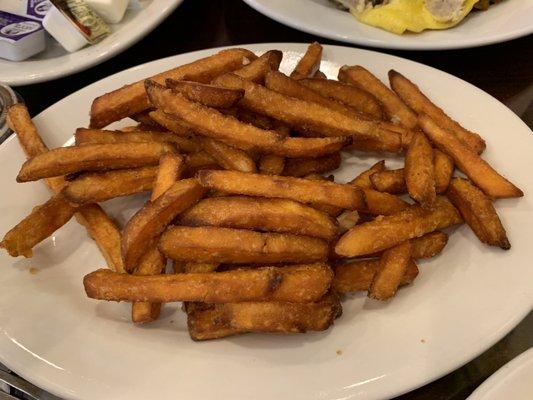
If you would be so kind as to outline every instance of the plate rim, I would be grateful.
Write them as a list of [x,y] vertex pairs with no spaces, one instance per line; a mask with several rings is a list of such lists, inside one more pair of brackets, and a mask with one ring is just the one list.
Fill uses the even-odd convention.
[[[390,396],[398,396],[412,391],[438,379],[447,374],[460,368],[493,346],[519,324],[533,309],[533,299],[531,299],[529,308],[524,307],[521,313],[516,314],[495,332],[483,345],[479,346],[474,351],[463,354],[468,354],[458,361],[450,362],[450,366],[430,375],[416,383],[399,390],[393,390],[389,389],[383,392],[386,399]],[[290,48],[295,47],[305,48],[309,43],[297,42],[271,42],[267,43],[251,43],[217,47],[178,54],[150,61],[119,71],[92,83],[64,97],[48,107],[32,118],[37,118],[59,103],[77,95],[81,92],[102,83],[106,80],[116,78],[118,75],[145,68],[149,65],[184,56],[195,57],[229,48],[241,47],[260,52],[270,48],[286,48],[281,51],[303,51]],[[387,57],[392,61],[401,60],[448,76],[466,85],[469,89],[485,96],[487,100],[497,104],[504,112],[508,112],[517,122],[530,131],[532,131],[523,120],[504,104],[493,96],[474,85],[460,78],[439,69],[407,58],[389,54],[374,50],[363,49],[346,46],[344,45],[323,45],[325,49],[334,48],[357,52],[369,53]],[[0,352],[0,361],[18,375],[57,396],[71,398],[67,388],[40,377],[27,377],[25,373],[18,368],[12,368]],[[0,144],[0,152],[10,141],[15,140],[15,135],[11,135],[4,143]],[[351,397],[350,393],[347,398]]]
[[421,42],[420,45],[414,45],[406,42],[406,44],[392,42],[388,43],[382,40],[370,39],[360,39],[356,36],[350,37],[331,30],[322,30],[306,25],[302,25],[299,20],[271,8],[264,4],[265,2],[261,0],[242,0],[249,6],[258,12],[271,19],[294,29],[321,37],[346,43],[383,49],[421,51],[464,49],[470,48],[487,46],[493,44],[501,43],[524,37],[533,33],[533,24],[521,30],[487,40],[482,38],[468,42],[455,44],[451,43],[433,44],[426,42]]
[[[4,80],[3,82],[13,87],[36,84],[51,81],[60,78],[69,76],[75,73],[84,71],[90,68],[100,64],[118,55],[129,48],[148,35],[162,23],[184,0],[154,0],[149,4],[147,8],[154,6],[164,6],[159,13],[155,15],[148,24],[137,24],[140,28],[134,31],[132,35],[123,36],[117,46],[117,41],[112,41],[104,48],[99,51],[95,57],[86,57],[78,55],[75,59],[77,61],[66,62],[63,67],[47,68],[46,72],[40,73],[35,73],[39,68],[40,59],[32,60],[37,64],[33,67],[34,73],[29,72],[21,76]],[[56,58],[62,58],[77,54],[78,52],[68,53]],[[160,1],[163,4],[153,4]]]

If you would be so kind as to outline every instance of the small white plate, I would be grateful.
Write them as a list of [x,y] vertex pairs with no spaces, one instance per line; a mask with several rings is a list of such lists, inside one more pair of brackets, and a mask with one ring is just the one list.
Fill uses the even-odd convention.
[[410,34],[398,35],[360,23],[349,13],[339,9],[330,0],[244,0],[249,5],[270,18],[296,29],[327,38],[365,46],[395,49],[424,50],[450,49],[474,47],[506,41],[533,33],[533,0],[506,0],[494,6],[483,12],[473,12],[457,26],[451,29],[439,31],[426,31],[419,34]]
[[498,400],[502,399],[509,400],[524,400],[533,398],[533,348],[531,348],[515,358],[501,368],[492,375],[478,388],[468,398],[468,400]]
[[32,84],[52,80],[78,72],[103,62],[128,48],[147,35],[167,17],[183,0],[141,0],[142,9],[129,8],[126,12],[124,18],[120,23],[110,25],[112,33],[102,41],[94,45],[86,47],[76,52],[68,53],[54,39],[47,35],[46,50],[25,61],[16,62],[0,59],[0,82],[13,86]]
[[[377,304],[360,293],[346,299],[342,317],[326,332],[301,335],[246,335],[215,341],[196,343],[189,338],[185,318],[177,303],[165,306],[161,320],[141,328],[130,323],[130,304],[97,301],[86,298],[82,284],[83,275],[106,264],[94,244],[73,220],[36,248],[34,259],[12,258],[0,250],[0,362],[37,385],[60,396],[75,399],[195,399],[314,400],[390,398],[423,385],[463,365],[502,338],[531,310],[533,303],[533,278],[531,241],[533,225],[533,175],[531,171],[533,136],[525,124],[500,102],[464,81],[432,68],[411,61],[379,53],[337,46],[325,46],[322,71],[334,78],[340,65],[360,63],[384,79],[390,67],[402,72],[461,123],[485,136],[489,146],[483,156],[527,193],[525,198],[498,201],[497,206],[513,247],[507,252],[481,244],[466,225],[454,231],[442,255],[420,263],[421,272],[414,284],[401,290],[390,304]],[[60,146],[72,139],[75,128],[88,125],[88,111],[93,98],[121,86],[211,54],[219,49],[184,54],[148,63],[108,77],[64,98],[34,119],[48,146]],[[14,179],[25,158],[14,136],[0,146],[0,188],[0,237],[35,206],[50,197],[42,182],[17,184]],[[258,53],[274,48],[285,51],[281,70],[289,72],[307,45],[278,43],[244,46]],[[345,182],[379,159],[371,156],[347,156],[336,177]],[[111,201],[104,205],[122,223],[146,199],[142,195]],[[39,272],[30,274],[31,266]]]

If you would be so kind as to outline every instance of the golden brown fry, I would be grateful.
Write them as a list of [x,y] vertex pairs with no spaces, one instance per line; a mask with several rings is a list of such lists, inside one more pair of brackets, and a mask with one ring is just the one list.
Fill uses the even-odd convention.
[[313,181],[307,179],[244,173],[235,171],[215,171],[203,170],[198,173],[198,179],[204,187],[229,193],[253,196],[277,198],[285,198],[304,203],[316,203],[330,205],[352,210],[357,210],[365,207],[364,196],[360,189],[346,185],[337,184],[329,182]]
[[404,169],[390,170],[385,170],[374,173],[370,175],[370,180],[374,188],[378,191],[393,194],[403,194],[407,192],[407,189],[405,181]]
[[436,149],[433,149],[434,157],[435,186],[436,192],[439,194],[445,192],[452,178],[454,169],[454,163],[451,157]]
[[343,234],[354,226],[356,225],[359,220],[359,213],[356,211],[345,211],[337,217],[337,221],[339,226],[339,233]]
[[57,148],[36,156],[30,159],[24,163],[17,177],[18,182],[34,181],[43,178],[62,175],[84,171],[99,171],[113,169],[133,168],[153,165],[157,165],[160,156],[165,153],[175,151],[175,147],[168,143],[119,143],[115,144],[100,144]]
[[32,257],[32,248],[39,243],[51,235],[62,226],[67,223],[77,210],[77,206],[70,204],[63,194],[60,193],[55,195],[43,204],[34,208],[31,213],[20,222],[16,226],[6,233],[0,245],[13,257],[21,255],[25,257]]
[[451,203],[442,197],[438,197],[433,210],[426,210],[419,206],[414,206],[395,215],[379,217],[372,221],[357,225],[341,237],[335,247],[335,251],[339,256],[352,257],[374,253],[394,246],[404,241],[418,237],[430,232],[462,222],[460,214]]
[[379,261],[379,265],[368,292],[368,297],[379,300],[387,300],[394,296],[403,279],[408,266],[411,261],[411,244],[408,240],[384,251]]
[[415,259],[429,258],[433,257],[441,252],[446,245],[448,241],[448,236],[446,233],[439,231],[435,231],[411,240],[412,250],[412,258]]
[[150,110],[147,110],[131,116],[129,117],[140,124],[137,125],[137,130],[160,131],[164,131],[164,128],[151,118],[149,114]]
[[234,72],[237,75],[245,79],[252,81],[263,85],[266,74],[271,70],[278,70],[280,64],[283,56],[282,52],[278,50],[269,50],[255,60]]
[[91,173],[82,175],[71,181],[68,184],[64,189],[64,194],[67,199],[75,203],[81,204],[102,202],[117,197],[125,196],[147,191],[151,189],[157,172],[157,167],[142,167],[133,169],[117,170],[100,173]]
[[218,263],[197,263],[191,262],[189,263],[183,263],[183,273],[202,273],[215,272],[219,265]]
[[200,146],[194,139],[182,137],[169,132],[149,131],[134,131],[128,132],[101,130],[94,129],[78,128],[75,134],[76,145],[97,144],[129,143],[136,142],[168,142],[174,144],[180,152],[190,153],[195,152],[200,150]]
[[324,296],[329,289],[333,278],[333,271],[327,264],[319,263],[313,264],[305,264],[285,266],[279,268],[282,278],[279,285],[266,299],[270,301],[293,302],[310,302],[317,301]]
[[153,202],[149,202],[132,217],[124,228],[122,242],[122,249],[125,267],[127,271],[132,271],[137,265],[140,259],[147,250],[154,245],[158,237],[172,220],[180,213],[194,204],[200,199],[204,192],[202,188],[195,179],[180,180],[173,185],[162,195]]
[[253,263],[310,262],[322,261],[327,258],[328,246],[324,240],[311,237],[274,233],[260,233],[247,230],[212,227],[190,227],[176,226],[170,228],[162,235],[159,245],[160,250],[168,257],[175,260],[214,263],[231,263],[238,264]]
[[[184,168],[183,158],[177,154],[167,153],[161,157],[151,196],[151,201],[154,201],[167,191],[180,178]],[[154,275],[164,273],[166,265],[166,259],[155,244],[141,259],[139,265],[134,272],[137,275]],[[158,318],[161,308],[161,303],[141,302],[134,302],[132,305],[132,321],[136,323],[145,323],[153,321]]]
[[447,193],[448,198],[459,210],[465,221],[474,232],[481,242],[507,250],[511,248],[506,232],[490,199],[468,181],[460,178],[454,178],[450,183]]
[[355,136],[353,138],[352,143],[349,147],[349,149],[357,150],[366,152],[389,153],[398,153],[402,151],[402,138],[400,134],[391,130],[387,130],[377,139],[373,139],[359,138]]
[[426,115],[422,115],[419,119],[420,125],[429,138],[437,148],[452,158],[459,169],[469,177],[484,193],[493,198],[500,198],[519,197],[523,196],[523,192],[493,169],[487,162],[482,159],[473,151],[467,147],[451,133],[441,128],[431,118]]
[[[121,234],[117,225],[103,210],[100,206],[93,204],[79,208],[75,216],[78,222],[87,229],[88,234],[96,243],[110,268],[118,272],[124,272],[120,246]],[[27,156],[31,158],[48,151],[29,115],[25,105],[20,104],[11,107],[8,113],[8,124],[16,133],[20,143]],[[54,177],[46,180],[49,187],[57,194],[65,184],[64,177]]]
[[325,156],[314,158],[287,159],[285,163],[285,167],[282,173],[284,175],[297,177],[301,177],[315,173],[319,174],[334,170],[340,167],[341,163],[341,157],[340,153],[333,153]]
[[[90,113],[91,117],[90,126],[94,128],[102,128],[113,122],[149,109],[149,103],[144,86],[144,80],[142,80],[105,94],[95,99],[92,104]],[[187,79],[193,81],[207,83],[217,76],[237,69],[256,58],[254,54],[247,50],[235,48],[221,51],[216,54],[156,75],[151,78],[162,85],[167,78],[176,79]]]
[[210,138],[202,138],[201,143],[203,148],[216,162],[218,164],[225,169],[234,170],[245,172],[256,172],[256,168],[254,160],[244,151]]
[[314,209],[291,200],[258,198],[239,196],[232,197],[218,197],[204,199],[183,213],[179,219],[179,224],[189,226],[212,226],[276,232],[316,237],[331,240],[338,234],[337,226],[330,217]]
[[338,101],[374,119],[382,119],[383,115],[382,107],[377,99],[369,93],[354,86],[343,83],[338,81],[325,79],[303,79],[298,82],[315,91],[321,95]]
[[196,341],[221,338],[233,335],[253,332],[274,333],[304,333],[308,331],[322,331],[328,329],[342,312],[342,307],[338,295],[331,294],[314,303],[253,302],[248,302],[217,304],[194,303],[187,308],[188,316],[188,327],[191,338]]
[[363,213],[373,215],[390,215],[395,214],[408,208],[410,205],[398,197],[384,192],[380,192],[372,189],[364,188],[361,190],[363,190],[367,207],[360,211]]
[[279,268],[268,267],[256,269],[242,269],[224,272],[172,274],[147,276],[120,274],[107,270],[100,269],[85,276],[83,281],[87,297],[103,300],[116,301],[166,302],[181,301],[230,302],[263,300],[276,290],[282,280],[282,276]]
[[322,47],[319,43],[315,41],[309,45],[305,53],[299,61],[290,75],[295,80],[313,77],[320,67],[322,52]]
[[183,121],[176,117],[165,113],[159,109],[149,113],[150,117],[154,119],[159,124],[173,133],[179,136],[187,138],[190,137],[193,132],[191,126],[187,124]]
[[368,170],[366,170],[349,182],[349,184],[363,188],[373,189],[374,187],[369,177],[374,173],[383,171],[385,168],[385,162],[386,161],[382,160],[371,166]]
[[[314,139],[292,138],[284,138],[277,132],[264,130],[242,122],[230,116],[224,115],[213,109],[189,101],[182,96],[151,82],[147,80],[147,91],[152,102],[159,108],[182,119],[200,134],[219,140],[243,150],[251,150],[283,156],[295,157],[318,156],[338,151],[347,143],[346,138],[320,138]],[[173,129],[163,123],[169,129]]]
[[403,103],[396,93],[395,93],[369,71],[361,66],[344,66],[340,68],[338,76],[339,81],[353,85],[374,95],[382,104],[387,115],[392,121],[399,120],[400,124],[410,129],[412,129],[417,126],[417,118],[415,113]]
[[[360,291],[365,291],[369,290],[380,263],[380,259],[368,259],[364,260],[354,261],[337,265],[335,269],[335,275],[332,284],[332,288],[339,293],[346,293]],[[412,283],[417,276],[419,272],[418,268],[415,263],[411,260],[408,264],[405,272],[400,282],[400,285],[406,285]]]
[[184,175],[187,177],[191,177],[195,175],[199,170],[206,169],[219,169],[220,167],[213,157],[203,150],[195,153],[189,154],[185,157],[186,169]]
[[275,155],[271,155],[267,154],[260,157],[258,168],[260,173],[270,175],[282,175],[285,165],[285,158]]
[[195,102],[198,102],[204,105],[217,108],[229,108],[235,105],[244,95],[244,91],[237,89],[230,89],[214,85],[188,81],[168,79],[165,82],[167,87],[184,95],[188,99]]
[[416,132],[411,142],[405,158],[405,166],[404,171],[405,183],[410,196],[416,201],[426,208],[431,208],[436,198],[435,182],[434,159],[433,150],[429,142],[424,133],[420,132]]
[[486,146],[484,141],[479,135],[464,128],[458,123],[452,119],[440,108],[433,103],[420,90],[416,85],[398,72],[393,70],[389,71],[390,86],[402,100],[412,109],[420,115],[425,114],[431,118],[442,128],[452,132],[455,136],[467,146],[478,154],[482,152]]
[[[225,74],[215,80],[216,84],[231,88],[244,89],[246,92],[244,98],[240,101],[239,106],[264,115],[283,121],[292,126],[319,133],[324,136],[356,136],[362,138],[372,138],[379,140],[382,135],[390,135],[391,133],[383,128],[375,121],[364,119],[355,114],[349,115],[319,104],[294,98],[274,91],[239,77],[234,74]],[[267,77],[272,74],[277,72],[268,72]]]

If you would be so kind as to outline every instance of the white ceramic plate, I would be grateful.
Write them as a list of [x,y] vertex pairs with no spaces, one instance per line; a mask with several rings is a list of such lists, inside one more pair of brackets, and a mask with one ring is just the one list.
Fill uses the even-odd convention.
[[428,31],[418,34],[405,34],[401,36],[360,23],[349,13],[338,9],[330,0],[244,0],[249,5],[270,18],[296,29],[327,38],[372,47],[398,49],[423,50],[451,49],[481,46],[506,41],[529,34],[533,32],[533,0],[506,0],[502,3],[492,7],[488,11],[472,13],[460,24],[452,29],[440,31]]
[[[288,336],[268,335],[247,335],[209,342],[195,343],[188,336],[185,319],[177,304],[167,306],[159,322],[141,327],[130,324],[130,304],[109,303],[87,299],[82,288],[82,276],[105,263],[83,229],[72,220],[51,238],[37,247],[33,259],[13,259],[0,251],[0,361],[30,381],[60,396],[78,399],[252,399],[257,400],[286,399],[297,400],[368,399],[389,398],[427,383],[457,368],[488,348],[513,328],[533,307],[531,248],[533,217],[533,176],[530,172],[533,137],[524,123],[503,105],[482,91],[450,75],[407,60],[373,52],[326,45],[322,70],[332,78],[341,64],[358,62],[384,78],[389,68],[394,68],[411,78],[434,99],[467,127],[483,134],[489,144],[485,156],[500,171],[514,180],[530,197],[497,202],[513,248],[506,252],[482,245],[467,227],[456,229],[442,255],[421,264],[421,272],[414,285],[401,291],[390,304],[378,304],[361,294],[351,296],[344,304],[344,314],[327,332]],[[36,117],[35,121],[49,146],[60,146],[69,141],[76,127],[88,125],[88,109],[94,97],[125,84],[210,54],[216,50],[206,50],[156,61],[127,70],[95,83],[63,99]],[[0,171],[0,236],[19,221],[36,204],[45,201],[49,194],[42,183],[15,184],[15,177],[25,157],[13,136],[0,147],[0,156],[3,167]],[[245,46],[258,53],[275,47],[286,51],[281,70],[288,72],[306,48],[305,44],[263,44]],[[343,168],[336,174],[339,180],[348,180],[378,159],[366,156],[347,156]],[[145,198],[140,196],[110,202],[106,207],[123,222]],[[29,272],[31,267],[38,269],[36,275]]]
[[88,46],[76,52],[68,53],[53,39],[48,34],[46,40],[46,50],[25,61],[16,62],[0,59],[0,81],[12,86],[25,85],[47,81],[69,75],[86,69],[103,62],[128,48],[147,35],[167,17],[183,0],[140,0],[141,8],[128,8],[123,20],[119,23],[110,25],[112,33],[102,41],[92,46]]
[[533,395],[533,348],[530,349],[515,358],[501,368],[491,376],[477,389],[472,393],[468,400],[498,400],[502,399],[511,400],[516,400],[531,399]]

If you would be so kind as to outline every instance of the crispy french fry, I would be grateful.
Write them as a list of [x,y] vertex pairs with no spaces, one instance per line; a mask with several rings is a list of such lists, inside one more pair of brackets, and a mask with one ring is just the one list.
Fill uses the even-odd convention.
[[424,207],[428,208],[432,207],[436,198],[434,160],[433,150],[429,142],[424,133],[420,132],[416,132],[411,142],[405,158],[405,163],[404,174],[406,187],[410,196]]
[[451,203],[442,197],[438,197],[433,210],[426,210],[419,206],[414,206],[395,215],[380,217],[372,221],[357,225],[341,237],[335,247],[335,251],[339,256],[352,257],[370,254],[392,247],[404,241],[418,237],[430,232],[462,222],[460,214]]
[[34,181],[39,179],[84,171],[100,171],[104,170],[130,168],[156,165],[162,154],[175,151],[175,147],[168,143],[119,143],[115,144],[98,144],[82,146],[64,147],[54,149],[31,158],[24,163],[17,177],[18,182]]
[[173,185],[162,195],[153,202],[149,202],[134,215],[129,221],[124,228],[122,240],[122,249],[125,267],[127,271],[132,271],[137,265],[140,259],[147,250],[154,245],[158,237],[172,220],[183,211],[198,201],[205,191],[202,188],[195,179],[188,179],[178,181]]
[[[103,95],[95,99],[92,104],[90,113],[91,117],[90,126],[94,128],[101,128],[121,119],[141,112],[150,107],[146,94],[143,80],[123,87]],[[163,84],[167,78],[176,79],[185,79],[200,82],[207,83],[217,76],[237,69],[256,58],[254,54],[244,49],[229,49],[210,56],[159,74],[152,77],[156,82]]]
[[290,76],[294,79],[302,79],[312,77],[319,70],[321,61],[322,51],[322,46],[317,42],[312,42],[308,47],[305,54],[301,58],[292,72]]
[[191,126],[187,124],[178,118],[174,116],[167,114],[160,109],[153,111],[149,112],[150,117],[154,119],[159,124],[173,133],[179,136],[187,138],[193,133]]
[[[89,236],[93,238],[110,268],[118,272],[124,272],[120,244],[121,234],[117,225],[96,203],[79,208],[75,216],[78,222],[87,229]],[[31,158],[49,151],[47,147],[44,143],[30,117],[26,107],[22,104],[17,104],[9,109],[7,118],[10,128],[15,132],[24,151],[29,158]],[[61,190],[65,183],[63,176],[46,179],[46,183],[56,194]]]
[[398,120],[404,126],[411,129],[417,126],[417,119],[416,115],[410,108],[406,106],[398,96],[382,82],[370,72],[361,66],[344,66],[340,68],[338,76],[339,81],[353,85],[372,94],[383,104],[384,110],[388,117],[393,121]]
[[324,296],[329,289],[331,285],[333,277],[333,271],[327,264],[319,263],[313,264],[305,264],[285,266],[279,268],[281,275],[281,280],[277,289],[267,296],[266,300],[272,301],[291,302],[310,302],[317,301]]
[[393,194],[403,194],[407,192],[407,189],[405,181],[404,169],[390,170],[385,170],[374,173],[370,175],[370,180],[374,188],[378,191]]
[[194,153],[188,154],[185,158],[185,162],[187,167],[184,175],[188,177],[194,176],[199,170],[206,169],[219,169],[220,166],[213,157],[212,157],[205,151],[201,150],[201,151]]
[[211,155],[216,162],[225,169],[234,170],[245,172],[256,172],[256,166],[254,160],[244,151],[210,138],[202,138],[201,143],[204,150],[210,155]]
[[[335,275],[332,284],[332,288],[339,293],[346,293],[360,291],[365,291],[369,290],[380,263],[380,259],[367,259],[338,264],[335,268]],[[415,263],[411,260],[408,264],[405,272],[400,282],[400,285],[406,285],[412,283],[417,276],[419,272],[418,268]]]
[[446,245],[448,241],[448,236],[446,233],[439,231],[434,231],[417,238],[411,239],[412,251],[412,258],[415,259],[431,258],[440,253]]
[[[182,96],[151,82],[147,80],[147,91],[152,103],[166,112],[177,116],[193,127],[198,133],[224,142],[244,150],[251,150],[283,156],[297,157],[318,156],[338,151],[348,142],[342,138],[322,138],[314,139],[292,138],[284,138],[275,131],[268,131],[243,123],[232,117],[224,115],[213,109],[189,101]],[[172,130],[172,128],[162,124]]]
[[277,198],[285,198],[304,203],[316,203],[330,205],[351,210],[361,209],[365,207],[364,196],[360,189],[346,185],[337,184],[329,182],[313,181],[307,179],[244,173],[235,171],[215,171],[203,170],[198,173],[198,179],[204,187],[229,193],[253,196]]
[[183,263],[183,272],[186,273],[202,273],[215,272],[219,265],[218,263],[197,263],[192,262],[188,263]]
[[107,270],[100,269],[85,276],[83,281],[86,293],[89,298],[113,301],[136,301],[156,303],[180,301],[230,302],[263,300],[274,292],[282,280],[282,275],[279,268],[267,267],[256,269],[241,269],[224,272],[172,274],[144,276],[138,275],[120,274]]
[[[314,208],[327,214],[334,218],[336,218],[341,215],[344,211],[344,209],[339,207],[327,204],[317,203],[311,203],[310,205]],[[333,182],[332,175],[328,178],[318,174],[309,174],[303,178],[313,181]]]
[[[283,121],[292,126],[319,133],[324,136],[356,136],[360,138],[372,138],[379,140],[382,135],[390,135],[390,132],[380,127],[377,122],[365,119],[356,115],[348,115],[316,103],[298,99],[282,94],[241,78],[233,74],[226,74],[216,79],[216,83],[229,88],[244,89],[246,92],[244,98],[239,102],[239,106],[243,107],[255,112]],[[267,77],[272,74],[277,72],[268,72]]]
[[91,173],[82,175],[69,182],[64,189],[64,194],[67,199],[75,203],[82,204],[101,202],[118,197],[130,195],[150,190],[157,173],[157,167],[141,167],[141,168],[118,170],[100,173]]
[[45,203],[34,208],[31,213],[20,222],[16,226],[6,233],[0,245],[13,257],[21,255],[25,257],[32,257],[32,248],[39,243],[51,235],[62,226],[67,223],[77,210],[77,206],[70,204],[63,194],[60,193],[55,195]]
[[451,157],[450,157],[439,150],[433,148],[434,158],[435,186],[436,192],[439,194],[445,192],[452,178],[454,169],[454,163]]
[[507,237],[506,232],[490,199],[481,191],[465,179],[457,178],[453,178],[446,193],[451,202],[457,207],[466,222],[479,239],[482,242],[492,246],[496,246],[506,250],[510,249],[511,245]]
[[260,173],[270,175],[282,175],[285,165],[285,158],[275,155],[266,154],[260,157],[258,168]]
[[357,150],[366,152],[389,153],[399,153],[403,150],[402,143],[402,139],[400,134],[396,132],[388,130],[383,133],[379,138],[375,139],[372,138],[370,139],[354,137],[352,139],[352,144],[348,148],[353,150]]
[[[169,189],[180,178],[184,168],[183,158],[176,154],[168,153],[161,157],[151,196],[153,202]],[[137,275],[154,275],[164,273],[166,265],[166,259],[155,244],[142,258],[138,266],[134,272]],[[132,321],[136,323],[145,323],[153,321],[158,318],[161,308],[161,303],[141,302],[134,302],[132,305]]]
[[384,251],[379,261],[379,265],[368,292],[368,297],[379,300],[387,300],[394,296],[404,277],[406,271],[411,260],[411,245],[410,241],[406,241]]
[[362,190],[365,196],[366,208],[361,210],[362,213],[373,215],[390,215],[395,214],[408,208],[409,204],[398,197],[384,192],[380,192],[372,189],[364,188]]
[[271,70],[278,70],[280,64],[283,56],[282,52],[278,50],[269,50],[255,60],[234,72],[237,75],[245,79],[252,81],[263,85],[266,74]]
[[373,189],[374,187],[369,177],[374,173],[383,171],[385,168],[385,162],[386,161],[382,160],[371,166],[368,170],[366,170],[349,182],[349,184],[363,188]]
[[359,220],[359,213],[356,211],[345,211],[337,217],[337,221],[339,226],[339,233],[343,234],[356,225]]
[[452,119],[440,108],[433,103],[429,98],[424,95],[416,85],[401,74],[393,70],[389,70],[389,78],[391,87],[402,100],[412,109],[420,115],[425,114],[431,118],[441,127],[451,132],[467,146],[478,154],[482,152],[486,146],[484,141],[481,136],[464,128],[458,123]]
[[334,153],[332,154],[315,158],[288,159],[285,163],[285,167],[282,173],[284,175],[298,177],[302,177],[314,173],[319,174],[334,170],[340,167],[341,161],[340,153]]
[[244,90],[223,88],[219,86],[188,81],[168,79],[165,82],[167,87],[184,95],[188,99],[195,102],[198,102],[207,106],[218,108],[228,108],[234,106],[244,95]]
[[338,101],[374,119],[382,119],[383,115],[382,107],[377,99],[371,94],[352,85],[333,80],[312,78],[313,79],[303,79],[298,82],[315,91],[321,95]]
[[162,235],[159,245],[160,250],[168,257],[174,260],[214,263],[231,263],[235,264],[256,263],[307,262],[323,261],[327,258],[328,246],[324,240],[310,237],[276,233],[260,233],[247,230],[213,227],[177,227],[171,227]]
[[179,224],[189,226],[213,226],[285,233],[323,238],[331,241],[338,233],[337,226],[330,217],[314,209],[291,200],[283,199],[272,199],[235,196],[233,197],[218,197],[204,199],[183,213],[179,219]]
[[420,125],[429,138],[438,149],[451,157],[459,169],[469,177],[484,193],[493,198],[500,198],[519,197],[523,196],[523,192],[517,187],[498,173],[485,161],[479,157],[476,153],[466,146],[450,132],[443,129],[434,121],[426,115],[421,115],[419,119]]
[[164,128],[151,118],[149,112],[151,111],[147,110],[131,116],[129,117],[140,124],[137,126],[137,130],[160,131],[164,131]]
[[190,153],[195,152],[200,150],[200,146],[196,140],[179,136],[169,132],[141,131],[124,132],[82,128],[78,128],[75,134],[75,142],[77,146],[89,144],[106,144],[121,143],[144,142],[169,142],[175,145],[180,152]]
[[188,327],[191,338],[196,341],[222,338],[233,335],[253,332],[274,333],[304,333],[308,331],[322,331],[328,329],[342,312],[342,307],[337,295],[331,294],[314,303],[251,302],[230,303],[222,304],[202,304],[194,303],[191,312],[188,308]]

